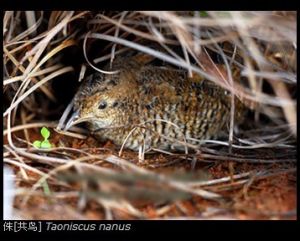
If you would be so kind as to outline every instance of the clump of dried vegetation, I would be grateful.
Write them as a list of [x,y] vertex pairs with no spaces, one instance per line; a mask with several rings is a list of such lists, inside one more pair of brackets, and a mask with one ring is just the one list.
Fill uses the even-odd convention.
[[[13,218],[79,219],[194,218],[204,219],[259,218],[277,218],[294,216],[296,212],[295,201],[285,209],[268,209],[268,204],[265,197],[288,187],[291,192],[282,194],[295,199],[296,141],[296,12],[208,12],[204,11],[186,12],[128,12],[54,11],[50,12],[36,11],[6,11],[3,20],[3,88],[4,108],[3,116],[4,136],[3,153],[4,163],[12,168],[15,174],[14,209]],[[60,128],[70,110],[68,104],[81,81],[88,71],[100,71],[103,63],[114,60],[116,56],[133,51],[144,53],[174,67],[185,69],[192,75],[199,74],[223,87],[242,100],[250,109],[244,128],[234,128],[233,119],[228,128],[228,138],[220,140],[203,140],[200,148],[189,154],[160,153],[145,155],[124,150],[120,151],[111,143],[98,144],[82,127],[73,127],[68,132]],[[36,149],[32,143],[39,138],[39,130],[45,126],[51,131],[51,142],[55,146],[49,149]],[[215,61],[221,61],[224,67],[221,71]],[[239,70],[240,77],[236,81],[234,70]],[[253,202],[259,203],[261,198],[260,209]],[[245,204],[248,199],[253,203]],[[235,112],[233,104],[231,114]]]

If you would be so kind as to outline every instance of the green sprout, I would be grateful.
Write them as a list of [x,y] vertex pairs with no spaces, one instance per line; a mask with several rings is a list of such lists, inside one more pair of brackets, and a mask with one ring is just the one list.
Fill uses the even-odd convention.
[[209,17],[209,13],[208,15],[207,11],[201,11],[199,13],[201,18],[202,17]]
[[33,146],[37,148],[46,149],[48,149],[52,147],[52,146],[48,139],[50,136],[50,131],[45,127],[44,126],[41,130],[41,134],[44,139],[45,140],[41,141],[37,140],[33,142]]

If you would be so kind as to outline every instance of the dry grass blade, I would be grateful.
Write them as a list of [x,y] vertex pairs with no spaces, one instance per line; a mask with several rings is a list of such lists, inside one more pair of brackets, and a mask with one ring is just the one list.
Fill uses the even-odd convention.
[[21,102],[29,95],[35,91],[37,89],[48,81],[58,76],[74,70],[72,67],[65,67],[61,69],[56,71],[44,78],[39,82],[32,87],[21,96],[5,111],[3,115],[4,117],[10,112]]

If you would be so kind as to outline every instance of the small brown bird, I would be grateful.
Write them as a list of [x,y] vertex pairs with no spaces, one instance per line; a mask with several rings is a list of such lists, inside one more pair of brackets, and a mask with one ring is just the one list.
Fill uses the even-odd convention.
[[[150,148],[156,148],[164,150],[183,150],[184,143],[197,144],[201,140],[218,136],[221,130],[225,129],[230,119],[230,106],[231,96],[218,86],[202,78],[188,78],[186,71],[174,69],[169,67],[159,67],[148,64],[144,65],[133,59],[125,59],[121,58],[115,61],[114,69],[120,70],[117,74],[107,75],[96,73],[88,77],[79,89],[74,99],[74,113],[69,122],[69,126],[83,122],[88,122],[88,128],[95,137],[100,140],[111,140],[116,144],[137,151],[141,146],[146,150]],[[236,98],[236,121],[242,120],[243,104]]]

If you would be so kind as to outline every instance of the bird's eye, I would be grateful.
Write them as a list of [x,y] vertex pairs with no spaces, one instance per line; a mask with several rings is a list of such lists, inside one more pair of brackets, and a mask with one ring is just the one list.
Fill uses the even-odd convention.
[[105,101],[101,101],[98,108],[101,109],[105,109],[107,106],[107,102]]

